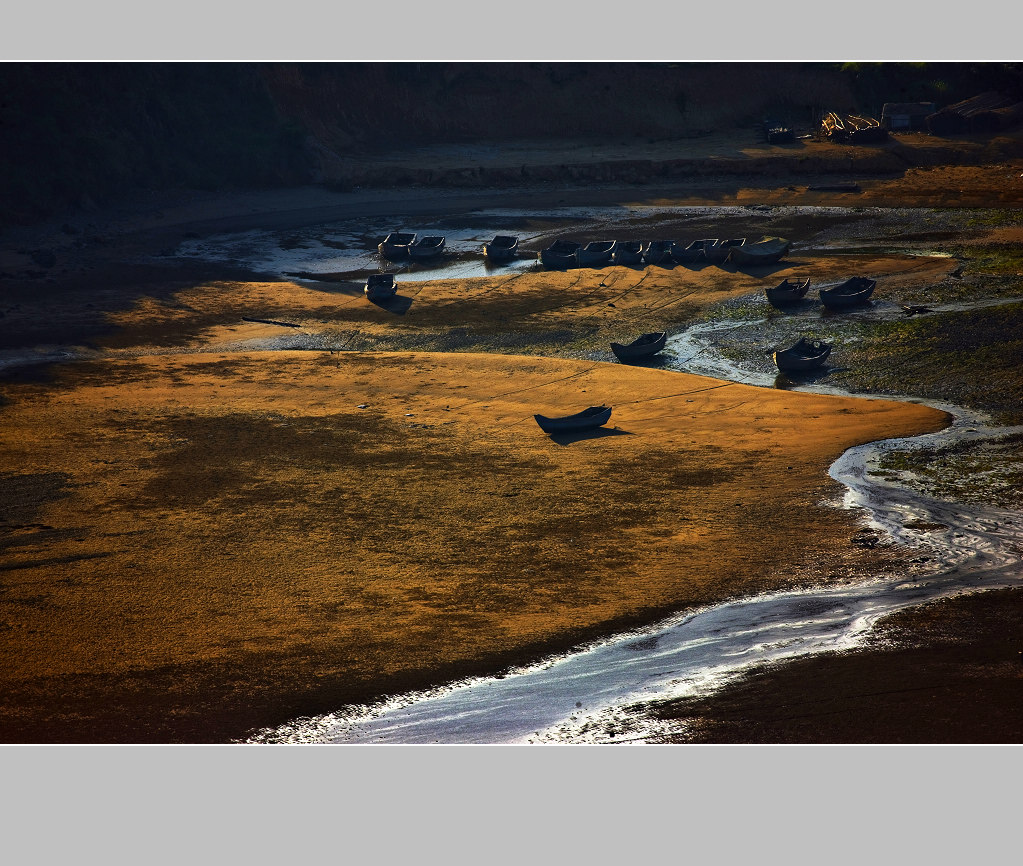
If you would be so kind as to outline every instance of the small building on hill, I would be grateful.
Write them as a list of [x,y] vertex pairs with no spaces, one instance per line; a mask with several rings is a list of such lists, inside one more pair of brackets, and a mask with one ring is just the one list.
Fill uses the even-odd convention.
[[894,131],[903,130],[921,130],[927,128],[926,118],[937,111],[935,103],[924,102],[916,103],[884,103],[880,120],[882,126]]

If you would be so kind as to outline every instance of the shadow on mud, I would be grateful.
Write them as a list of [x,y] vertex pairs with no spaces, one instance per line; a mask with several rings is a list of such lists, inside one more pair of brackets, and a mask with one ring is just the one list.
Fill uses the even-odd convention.
[[369,299],[369,302],[382,309],[397,315],[405,315],[412,304],[412,298],[401,295],[394,295],[384,299]]
[[555,433],[549,434],[549,438],[556,443],[560,445],[567,445],[584,440],[604,438],[609,436],[630,435],[635,435],[630,431],[623,430],[616,427],[611,429],[605,428],[598,428],[594,429]]
[[798,372],[794,371],[785,373],[779,373],[773,383],[773,387],[780,390],[789,390],[793,388],[819,383],[833,374],[843,372],[851,369],[846,367],[823,367],[818,369]]

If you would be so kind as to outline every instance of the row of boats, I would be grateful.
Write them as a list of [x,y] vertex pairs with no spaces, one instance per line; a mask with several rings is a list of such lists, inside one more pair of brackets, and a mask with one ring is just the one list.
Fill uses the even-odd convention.
[[[831,288],[821,288],[818,293],[822,304],[829,309],[841,310],[863,305],[868,302],[876,286],[876,281],[862,276],[855,276]],[[804,300],[810,289],[810,278],[800,281],[791,281],[787,278],[776,286],[765,288],[765,293],[769,302],[776,307],[790,306]]]
[[[789,252],[791,241],[778,237],[765,237],[755,241],[745,238],[704,238],[682,243],[672,240],[604,240],[585,243],[567,239],[558,239],[537,253],[537,258],[545,268],[600,267],[608,264],[631,265],[660,265],[731,262],[737,265],[769,264],[779,261]],[[412,232],[393,231],[378,246],[379,255],[390,261],[425,261],[438,258],[445,250],[447,238],[437,235],[418,235]],[[519,240],[516,236],[497,234],[493,239],[483,244],[483,256],[491,262],[505,262],[519,257]]]
[[691,264],[703,262],[722,263],[730,262],[737,265],[771,264],[780,260],[788,253],[792,242],[780,237],[766,237],[755,241],[744,238],[705,238],[682,243],[671,240],[654,240],[650,241],[620,240],[593,241],[585,244],[573,240],[559,239],[539,252],[538,257],[545,268],[562,269],[573,267],[599,267],[609,264],[632,265],[640,264],[651,265]]

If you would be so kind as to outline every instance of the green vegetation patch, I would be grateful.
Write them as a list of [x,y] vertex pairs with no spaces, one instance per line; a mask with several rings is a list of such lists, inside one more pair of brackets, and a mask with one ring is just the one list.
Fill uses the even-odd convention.
[[878,323],[870,327],[867,339],[846,345],[843,349],[844,370],[835,373],[835,381],[855,390],[894,394],[908,394],[954,403],[990,413],[999,424],[1023,424],[1023,303],[1012,303],[997,307],[945,313],[902,321]]
[[963,442],[941,447],[884,452],[878,466],[889,478],[895,472],[900,481],[942,499],[950,499],[964,503],[989,504],[1011,509],[1023,509],[1023,433],[1016,433],[990,440]]

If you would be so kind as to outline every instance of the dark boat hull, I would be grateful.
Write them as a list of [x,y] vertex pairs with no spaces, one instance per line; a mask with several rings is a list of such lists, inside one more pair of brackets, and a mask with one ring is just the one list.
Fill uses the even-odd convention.
[[513,237],[501,236],[496,236],[493,240],[485,244],[483,248],[483,253],[486,258],[491,261],[507,261],[516,257],[518,253],[518,239]]
[[580,267],[598,267],[610,262],[616,246],[616,241],[589,244],[575,251],[576,265]]
[[408,253],[409,257],[414,260],[427,260],[439,257],[443,253],[446,243],[446,239],[442,237],[427,236],[419,239],[408,246]]
[[391,232],[378,246],[378,251],[381,256],[389,260],[396,261],[401,261],[409,258],[409,247],[416,239],[415,233],[405,233]]
[[638,242],[619,242],[612,254],[612,259],[613,263],[621,265],[628,265],[637,264],[642,261],[642,244]]
[[396,294],[396,285],[392,274],[384,275],[371,275],[368,279],[364,287],[364,293],[369,300],[373,301],[386,299]]
[[663,349],[666,342],[667,332],[659,332],[642,335],[630,344],[620,344],[613,341],[610,345],[612,351],[620,361],[630,361],[639,360],[651,357]]
[[685,245],[673,243],[670,250],[671,257],[677,264],[692,264],[705,258],[705,247],[709,242],[705,240],[698,240]]
[[832,289],[821,289],[819,293],[821,302],[826,308],[834,310],[843,310],[867,304],[876,286],[876,281],[859,277],[855,277]]
[[582,244],[575,242],[560,241],[540,251],[539,258],[544,267],[554,269],[565,269],[576,265],[575,252],[581,248]]
[[652,265],[662,264],[672,261],[670,251],[673,242],[669,241],[650,241],[644,248],[642,254],[642,259],[645,264]]
[[571,432],[597,428],[605,424],[609,419],[612,411],[611,407],[589,407],[589,408],[573,415],[561,417],[549,417],[538,414],[534,415],[534,419],[543,431],[549,434]]
[[776,287],[769,287],[764,290],[768,300],[772,305],[779,306],[796,303],[805,298],[808,292],[810,281],[808,277],[803,283],[793,283],[786,279]]
[[752,243],[745,243],[732,247],[728,254],[728,260],[737,265],[747,265],[770,264],[780,261],[788,253],[791,243],[785,239],[778,238]]
[[831,345],[818,341],[807,341],[802,339],[788,349],[775,352],[773,356],[776,365],[781,372],[801,372],[820,368],[830,355]]
[[740,246],[745,243],[745,238],[740,239],[728,239],[716,240],[711,244],[704,247],[704,256],[708,261],[716,263],[723,263],[729,256],[733,248]]

